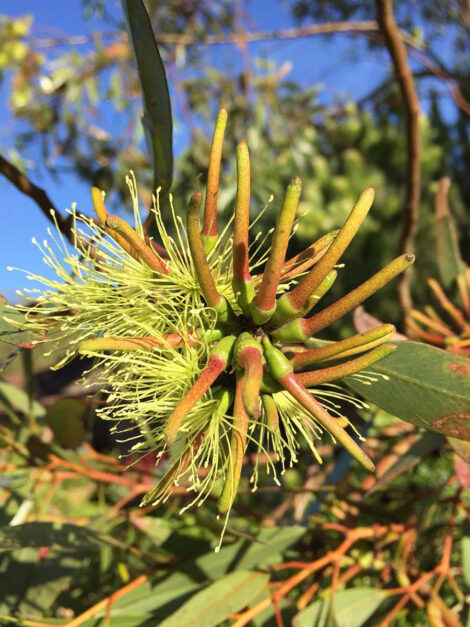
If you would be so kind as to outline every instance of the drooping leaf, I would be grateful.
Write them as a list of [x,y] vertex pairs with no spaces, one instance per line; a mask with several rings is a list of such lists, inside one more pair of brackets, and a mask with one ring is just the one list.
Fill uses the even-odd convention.
[[458,242],[457,229],[449,208],[447,196],[450,185],[450,180],[446,177],[439,182],[439,187],[436,194],[435,203],[436,230],[437,240],[437,259],[439,271],[442,283],[445,287],[449,287],[453,282],[458,274],[462,272],[464,265],[462,260]]
[[174,613],[161,623],[159,627],[217,627],[233,613],[238,611],[247,606],[260,592],[266,585],[269,580],[268,574],[245,571],[237,571],[222,578],[196,594]]
[[86,433],[83,416],[87,408],[86,402],[80,399],[74,398],[61,398],[48,408],[45,419],[48,425],[52,430],[56,439],[60,445],[68,448],[75,449],[79,447],[86,437]]
[[[435,432],[432,431],[423,433],[421,437],[381,476],[368,492],[370,494],[383,487],[396,477],[403,473],[422,461],[425,456],[444,445],[446,440],[444,436]],[[462,442],[460,439],[456,441]]]
[[142,0],[122,0],[122,4],[136,63],[142,91],[144,111],[142,121],[148,148],[152,162],[154,178],[154,189],[161,187],[161,196],[166,195],[171,187],[173,168],[172,123],[171,107],[167,82],[164,68],[152,28],[150,20]]
[[14,346],[18,346],[24,348],[33,348],[44,339],[44,336],[30,329],[25,319],[24,314],[6,305],[0,301],[0,341]]
[[363,376],[345,378],[347,385],[366,399],[392,414],[417,426],[436,431],[446,435],[466,440],[470,440],[470,360],[425,344],[409,341],[397,342],[398,346],[396,351],[370,368],[372,380],[365,380]]

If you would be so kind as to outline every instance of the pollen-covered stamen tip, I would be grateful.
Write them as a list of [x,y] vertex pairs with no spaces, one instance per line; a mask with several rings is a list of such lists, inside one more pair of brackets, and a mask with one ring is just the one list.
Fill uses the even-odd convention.
[[235,212],[233,240],[233,274],[232,287],[238,303],[242,310],[247,314],[254,295],[254,285],[249,268],[249,226],[250,194],[250,164],[248,148],[245,142],[240,142],[237,147],[237,194]]
[[259,406],[260,400],[260,390],[263,377],[262,348],[249,332],[244,332],[238,338],[234,348],[234,356],[235,364],[243,369],[245,376],[245,382],[243,388],[243,398],[244,406],[248,415],[254,418],[258,418],[262,415]]
[[201,236],[205,253],[208,255],[214,246],[218,238],[217,229],[217,201],[223,143],[224,135],[227,119],[227,111],[222,107],[218,114],[214,131],[210,153],[203,221]]
[[349,435],[344,429],[323,407],[297,379],[296,375],[294,375],[292,365],[283,353],[272,345],[269,339],[265,336],[263,340],[264,355],[270,371],[273,376],[283,387],[287,391],[309,412],[314,416],[317,420],[337,441],[341,443],[348,452],[368,470],[373,471],[375,467],[373,463],[370,459],[360,447]]
[[232,354],[234,344],[236,339],[235,336],[227,336],[217,343],[211,351],[208,363],[192,387],[180,401],[170,416],[165,429],[165,433],[168,444],[170,444],[175,440],[183,420],[192,408],[202,397],[213,383],[226,367]]
[[290,236],[299,202],[301,190],[301,178],[295,177],[288,186],[282,207],[276,225],[273,236],[270,253],[263,274],[261,284],[251,306],[251,313],[253,320],[256,324],[263,324],[271,318],[276,308],[276,295],[280,280]]

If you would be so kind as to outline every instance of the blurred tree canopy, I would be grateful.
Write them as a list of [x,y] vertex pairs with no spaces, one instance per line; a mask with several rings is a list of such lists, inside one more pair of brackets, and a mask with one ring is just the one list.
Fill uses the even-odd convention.
[[[251,2],[214,1],[147,3],[170,80],[173,103],[181,117],[175,121],[188,132],[187,144],[178,150],[173,191],[177,212],[185,206],[190,193],[205,186],[212,125],[218,105],[227,106],[229,113],[219,205],[226,219],[232,213],[235,190],[235,144],[246,137],[252,154],[254,215],[266,204],[271,194],[279,203],[289,178],[298,174],[304,181],[301,209],[305,213],[290,247],[294,253],[320,234],[340,225],[361,190],[372,184],[378,193],[371,219],[355,242],[349,260],[364,260],[338,282],[337,290],[349,289],[367,276],[367,259],[370,254],[383,265],[397,250],[404,208],[406,152],[402,99],[392,73],[385,71],[381,84],[358,102],[346,100],[325,106],[316,86],[307,89],[291,79],[288,64],[279,67],[267,58],[252,57],[242,33],[253,20]],[[119,5],[85,0],[82,7],[91,24],[98,15],[110,25],[81,38],[35,38],[32,16],[13,19],[3,16],[0,26],[0,74],[9,90],[9,104],[14,122],[11,146],[2,147],[3,154],[22,169],[39,158],[54,175],[74,171],[89,185],[95,185],[110,193],[110,203],[128,203],[125,175],[131,169],[136,171],[144,206],[151,205],[151,170],[142,133],[140,89]],[[418,267],[414,283],[415,298],[420,299],[422,277],[434,273],[432,200],[438,178],[446,174],[454,181],[450,200],[461,228],[464,247],[468,244],[469,220],[463,209],[470,204],[470,189],[467,175],[470,155],[468,87],[469,70],[466,52],[470,19],[464,3],[434,1],[416,3],[396,2],[397,20],[407,33],[416,86],[426,105],[420,121],[422,149],[422,204],[417,243]],[[374,6],[351,2],[318,2],[303,0],[282,3],[303,28],[313,23],[336,25],[337,21],[373,24]],[[214,42],[226,40],[233,48],[234,62],[230,68],[215,66],[209,51]],[[370,53],[387,55],[378,30],[365,30],[358,36],[365,38]],[[372,305],[379,316],[396,310],[390,290]],[[258,225],[263,231],[272,226],[275,212],[267,211]],[[119,112],[119,128],[107,128],[108,111]],[[444,32],[452,51],[442,60],[439,49]],[[449,90],[455,101],[449,116]],[[267,39],[276,38],[276,33],[263,34]],[[446,101],[446,115],[441,111]]]

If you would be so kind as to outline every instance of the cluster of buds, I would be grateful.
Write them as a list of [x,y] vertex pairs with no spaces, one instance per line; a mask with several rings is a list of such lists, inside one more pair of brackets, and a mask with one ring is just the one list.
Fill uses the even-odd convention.
[[[63,281],[37,297],[33,315],[48,313],[44,324],[61,330],[70,351],[99,358],[91,371],[100,371],[111,395],[102,416],[119,421],[115,430],[133,435],[128,419],[141,430],[133,451],[158,450],[157,462],[167,450],[173,462],[143,503],[157,503],[169,497],[175,484],[183,480],[198,495],[193,502],[202,502],[220,480],[219,512],[228,514],[238,490],[245,452],[250,445],[257,453],[263,452],[276,478],[275,461],[284,466],[286,449],[295,463],[302,438],[318,458],[314,444],[325,430],[368,470],[373,470],[373,463],[346,429],[352,426],[331,399],[360,403],[330,383],[365,370],[397,348],[389,342],[395,330],[389,323],[336,342],[321,342],[313,337],[346,314],[407,268],[415,261],[412,254],[401,255],[341,299],[308,317],[336,280],[338,262],[372,206],[374,189],[365,189],[341,228],[320,238],[303,252],[285,260],[301,192],[301,181],[297,177],[288,185],[269,246],[250,232],[250,159],[246,142],[237,144],[237,191],[232,238],[217,231],[217,196],[223,139],[228,115],[223,108],[218,114],[211,150],[202,226],[199,219],[203,196],[195,192],[190,199],[185,226],[173,211],[176,238],[167,233],[156,198],[154,213],[162,247],[145,237],[138,213],[136,188],[130,179],[135,206],[136,229],[117,216],[108,215],[101,191],[92,189],[92,200],[100,223],[78,216],[93,232],[86,245],[78,230],[75,254],[71,256],[61,246],[72,273],[66,271],[46,243],[41,251]],[[256,486],[258,467],[257,463],[251,479]],[[32,321],[31,309],[23,309]]]
[[425,307],[424,313],[415,309],[411,310],[406,321],[408,333],[420,340],[446,349],[450,352],[470,356],[470,268],[466,268],[455,277],[462,307],[458,308],[448,297],[439,283],[433,278],[429,278],[427,282],[432,291],[434,296],[443,312],[439,312],[429,305]]

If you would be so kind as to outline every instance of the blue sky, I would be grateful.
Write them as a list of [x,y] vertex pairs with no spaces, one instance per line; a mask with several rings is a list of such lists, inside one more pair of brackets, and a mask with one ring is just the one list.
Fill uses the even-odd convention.
[[[368,52],[361,37],[338,35],[331,38],[319,36],[293,41],[273,41],[257,43],[250,46],[250,53],[253,57],[262,54],[280,65],[287,62],[292,64],[291,77],[306,87],[321,86],[321,100],[332,103],[337,97],[356,99],[369,92],[384,79],[389,63],[386,54]],[[6,266],[15,266],[42,272],[40,255],[30,241],[34,235],[40,240],[46,237],[48,223],[32,201],[18,192],[6,179],[0,176],[1,213],[0,248],[0,292],[10,299],[15,298],[15,289],[23,287],[26,282],[22,274],[5,271]],[[109,30],[109,25],[97,18],[85,20],[79,0],[12,0],[1,0],[0,12],[10,17],[32,13],[34,17],[33,36],[38,37],[87,34],[100,29]],[[73,175],[61,176],[60,180],[54,179],[41,166],[28,173],[32,180],[46,189],[53,202],[62,211],[74,201],[82,213],[91,213],[88,187]],[[280,3],[269,0],[256,0],[251,3],[256,30],[269,31],[294,26],[289,14]],[[8,95],[8,78],[0,88],[0,150],[4,151],[11,147],[11,130],[7,103]],[[213,47],[210,54],[213,61],[223,67],[240,64],[240,53],[231,45]],[[184,147],[187,136],[181,114],[175,110],[175,148],[178,152]],[[119,11],[119,2],[108,2],[113,12]],[[85,55],[88,46],[78,46],[77,50]],[[111,116],[107,130],[112,130],[113,120]],[[442,45],[447,47],[450,42],[444,40]],[[449,103],[449,115],[454,107]]]

